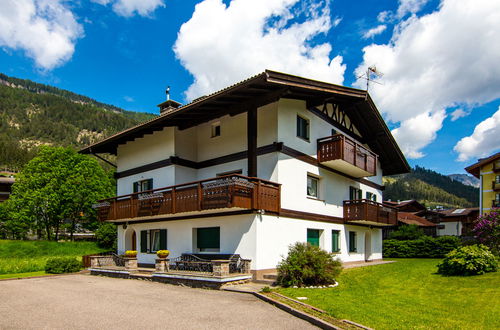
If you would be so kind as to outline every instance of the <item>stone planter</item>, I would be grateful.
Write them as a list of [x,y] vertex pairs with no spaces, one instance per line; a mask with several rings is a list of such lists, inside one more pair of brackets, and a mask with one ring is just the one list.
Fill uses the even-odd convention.
[[219,277],[228,276],[229,274],[229,265],[230,261],[228,260],[212,260],[213,272],[213,276]]
[[124,257],[125,269],[130,270],[137,270],[138,268],[138,266],[137,257]]
[[165,258],[157,258],[155,262],[155,272],[160,273],[164,273],[169,272],[169,259]]

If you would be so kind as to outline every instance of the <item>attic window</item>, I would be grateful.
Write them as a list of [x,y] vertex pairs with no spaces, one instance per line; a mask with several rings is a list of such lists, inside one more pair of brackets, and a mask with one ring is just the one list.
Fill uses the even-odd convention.
[[211,130],[211,137],[217,137],[221,135],[221,131],[220,122],[218,121],[219,122],[212,123]]

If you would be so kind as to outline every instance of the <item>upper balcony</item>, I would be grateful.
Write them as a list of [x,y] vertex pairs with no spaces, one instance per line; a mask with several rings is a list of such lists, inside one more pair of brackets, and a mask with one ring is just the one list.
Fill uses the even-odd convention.
[[500,191],[500,182],[493,181],[492,184],[492,190],[495,191]]
[[344,221],[348,223],[381,226],[392,226],[397,225],[398,217],[398,213],[396,209],[370,200],[363,199],[359,200],[348,200],[344,201]]
[[226,176],[141,192],[102,200],[93,206],[98,210],[98,217],[100,221],[122,221],[145,220],[153,218],[161,218],[188,212],[199,212],[211,210],[229,211],[241,209],[262,210],[273,213],[280,213],[280,184],[256,178],[251,178],[237,175]]
[[335,135],[319,139],[317,140],[317,157],[320,163],[354,177],[358,178],[376,175],[377,161],[378,156],[374,153],[347,137],[341,134],[337,134]]
[[493,171],[496,173],[500,172],[500,160],[495,160],[497,161],[493,162]]

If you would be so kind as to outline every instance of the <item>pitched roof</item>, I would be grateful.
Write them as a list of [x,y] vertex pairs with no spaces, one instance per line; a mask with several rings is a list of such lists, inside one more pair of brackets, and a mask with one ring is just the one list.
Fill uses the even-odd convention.
[[434,227],[437,225],[429,221],[424,218],[418,216],[413,213],[407,212],[398,212],[398,221],[402,222],[406,224],[413,224],[424,227]]
[[181,130],[204,123],[227,114],[234,115],[248,111],[248,109],[262,106],[276,101],[282,98],[288,98],[306,100],[308,108],[322,105],[325,101],[330,100],[341,105],[345,105],[344,110],[352,121],[362,137],[360,142],[365,143],[378,155],[385,174],[389,175],[409,172],[410,167],[371,98],[366,91],[304,78],[287,74],[266,70],[266,71],[209,95],[197,99],[190,103],[173,110],[167,111],[155,118],[111,136],[101,141],[88,146],[82,149],[81,153],[107,153],[116,154],[119,145],[170,126],[176,126]]
[[479,208],[478,207],[474,207],[475,208],[450,209],[441,211],[439,213],[445,217],[452,217],[467,216],[475,212],[479,212]]
[[471,174],[477,178],[481,177],[480,176],[480,168],[485,165],[489,163],[493,162],[498,159],[500,159],[500,152],[486,158],[479,159],[478,162],[475,163],[465,168],[466,171]]
[[426,210],[426,207],[424,206],[414,199],[410,200],[400,201],[384,201],[383,203],[393,207],[397,209],[402,209],[409,206],[414,206],[418,209],[422,210]]

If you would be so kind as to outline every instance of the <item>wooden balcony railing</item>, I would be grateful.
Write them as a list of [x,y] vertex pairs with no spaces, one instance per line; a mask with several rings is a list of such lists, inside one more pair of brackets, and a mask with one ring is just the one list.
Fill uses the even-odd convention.
[[93,207],[97,209],[99,221],[129,219],[141,217],[165,215],[188,212],[228,208],[260,209],[270,212],[278,213],[280,209],[280,184],[256,178],[251,178],[238,175],[231,175],[162,188],[101,200]]
[[344,201],[344,221],[347,223],[356,223],[376,225],[397,225],[398,214],[396,208],[389,207],[373,201],[364,199],[359,200],[348,200]]
[[500,161],[495,161],[493,164],[493,171],[496,172],[500,172]]
[[348,174],[355,177],[363,177],[376,175],[377,161],[378,156],[353,140],[341,134],[337,134],[335,135],[319,139],[317,140],[317,156],[320,163]]
[[492,190],[496,191],[500,191],[500,182],[493,181],[492,184]]

